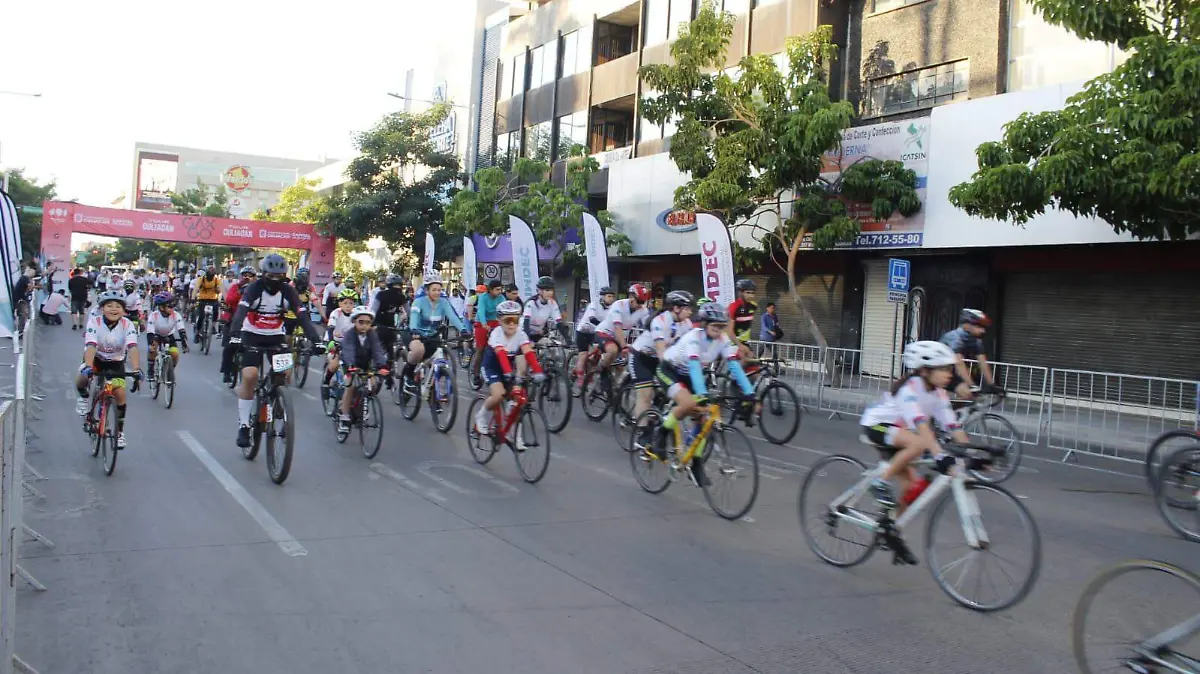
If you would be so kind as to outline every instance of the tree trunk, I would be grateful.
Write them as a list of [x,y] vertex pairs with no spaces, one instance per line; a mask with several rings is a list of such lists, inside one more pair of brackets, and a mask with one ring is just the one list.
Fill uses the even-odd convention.
[[823,363],[826,370],[827,381],[832,381],[834,376],[833,360],[825,356],[829,347],[827,341],[808,308],[804,298],[799,294],[796,279],[796,261],[802,240],[809,230],[806,224],[800,229],[788,252],[787,270],[789,290],[792,299],[799,311],[809,330],[810,334],[818,346]]

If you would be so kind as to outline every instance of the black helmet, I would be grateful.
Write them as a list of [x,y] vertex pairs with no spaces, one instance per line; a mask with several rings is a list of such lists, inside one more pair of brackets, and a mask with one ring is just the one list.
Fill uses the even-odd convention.
[[387,275],[385,282],[387,286],[399,285],[403,285],[403,280],[401,276],[394,273],[392,273]]
[[287,274],[287,261],[281,255],[272,253],[264,257],[260,265],[260,272],[263,274]]
[[600,295],[615,294],[613,290],[610,286],[603,286],[599,292]]
[[555,283],[553,279],[549,276],[541,276],[537,281],[536,287],[540,290],[547,289],[553,290],[555,287]]
[[691,306],[694,299],[691,293],[680,290],[676,290],[667,294],[665,298],[667,304],[674,307]]
[[756,285],[754,281],[748,278],[744,278],[736,282],[736,287],[738,291],[756,291]]

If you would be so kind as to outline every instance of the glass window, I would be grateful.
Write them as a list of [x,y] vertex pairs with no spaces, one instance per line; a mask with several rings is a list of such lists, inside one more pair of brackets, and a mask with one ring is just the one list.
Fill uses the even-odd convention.
[[766,6],[776,4],[783,0],[753,0],[753,7],[759,7]]
[[549,163],[551,158],[552,122],[547,121],[526,128],[525,146],[522,155],[528,158]]
[[969,71],[967,59],[948,63],[875,79],[869,81],[866,99],[866,116],[876,116],[894,114],[922,108],[926,108],[967,99],[969,87]]
[[507,171],[511,169],[512,162],[512,158],[510,154],[510,133],[497,134],[495,138],[494,160],[493,165]]
[[556,159],[561,160],[578,153],[573,151],[578,147],[586,155],[588,139],[587,111],[579,111],[572,114],[560,117],[557,122],[558,128],[556,150]]
[[523,52],[513,57],[510,64],[510,75],[509,86],[507,90],[509,97],[514,96],[523,92],[525,88],[525,75],[526,53]]
[[560,77],[564,78],[585,71],[589,68],[592,54],[591,32],[585,29],[581,29],[564,35],[562,39],[562,48],[561,71]]
[[532,90],[537,88],[543,84],[542,75],[543,65],[546,51],[544,45],[531,50],[530,53],[530,69],[529,84],[528,88]]
[[670,0],[670,12],[668,30],[668,40],[673,40],[677,38],[681,24],[690,22],[693,19],[692,14],[693,0]]
[[632,112],[602,109],[594,109],[590,125],[589,140],[589,152],[594,154],[627,146],[632,143],[632,130],[633,116]]
[[635,48],[635,28],[602,22],[596,22],[596,34],[595,65],[599,65],[624,56],[633,52]]
[[643,44],[648,47],[666,41],[668,30],[668,10],[669,0],[642,0],[647,4]]

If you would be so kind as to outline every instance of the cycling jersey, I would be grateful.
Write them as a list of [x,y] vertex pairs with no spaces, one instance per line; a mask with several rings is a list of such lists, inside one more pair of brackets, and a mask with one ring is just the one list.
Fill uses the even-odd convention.
[[676,321],[673,313],[669,310],[662,312],[651,320],[649,329],[641,333],[631,346],[633,350],[654,358],[658,357],[657,346],[659,342],[666,341],[668,346],[674,343],[679,337],[692,329],[691,320]]
[[156,310],[150,313],[146,320],[148,333],[166,336],[182,332],[184,328],[183,322],[179,313],[174,311],[165,316],[161,312]]
[[414,300],[410,311],[409,326],[414,334],[426,337],[437,335],[445,320],[461,331],[465,331],[466,327],[446,299],[441,297],[435,306],[427,294]]
[[491,332],[488,339],[488,347],[492,349],[502,348],[510,357],[514,357],[521,352],[521,347],[526,344],[531,344],[531,340],[527,334],[522,330],[518,329],[511,337],[505,335],[502,327],[496,327]]
[[369,307],[375,315],[375,323],[379,326],[385,326],[390,328],[399,326],[400,322],[399,318],[402,314],[406,299],[403,290],[394,288],[386,288],[375,295],[375,297]]
[[226,295],[231,287],[237,282],[235,279],[223,278],[220,283],[221,290],[220,291],[220,296],[222,297]]
[[341,342],[344,336],[352,330],[353,324],[350,314],[339,308],[330,313],[327,321],[328,331],[332,336],[333,341]]
[[940,341],[949,347],[957,354],[961,355],[964,359],[971,360],[977,359],[983,351],[982,343],[978,338],[972,336],[966,329],[960,328],[948,332],[943,335]]
[[215,277],[210,281],[205,277],[201,277],[196,284],[197,296],[199,300],[214,301],[220,298],[221,285],[221,281]]
[[[297,288],[297,294],[300,300],[302,306],[308,307],[311,306],[312,292],[312,288],[309,286],[305,286],[303,290]],[[297,317],[295,311],[289,309],[285,315],[286,320],[292,320]]]
[[690,361],[698,361],[700,365],[706,366],[721,358],[732,361],[737,359],[739,349],[726,334],[722,333],[718,339],[709,339],[705,328],[699,326],[683,334],[663,355],[662,362],[663,367],[669,366],[682,373],[688,371]]
[[139,312],[142,310],[142,296],[136,289],[134,292],[127,295],[125,301],[126,311],[130,313]]
[[732,318],[734,325],[734,333],[740,340],[747,341],[751,339],[751,330],[758,304],[739,298],[729,305],[729,313]]
[[119,362],[125,360],[128,349],[136,348],[138,331],[135,324],[128,319],[123,317],[110,327],[102,316],[97,316],[89,319],[85,329],[85,348],[90,346],[96,348],[96,359],[112,362]]
[[637,327],[648,315],[648,309],[644,306],[636,310],[632,309],[632,301],[629,297],[614,302],[609,308],[606,316],[596,328],[596,332],[611,336],[615,334],[615,327],[619,326],[626,331]]
[[504,294],[492,298],[491,293],[486,293],[479,295],[476,304],[477,311],[476,316],[476,322],[487,323],[497,321],[498,317],[496,310],[499,304],[505,300]]
[[[284,283],[276,293],[266,293],[265,282],[262,278],[251,283],[244,288],[239,305],[239,313],[242,307],[246,308],[245,318],[237,329],[257,335],[284,335],[283,322],[284,313],[291,308],[307,314],[307,309],[302,305],[294,288]],[[316,338],[316,335],[310,334],[310,338]]]
[[562,313],[555,299],[544,302],[538,297],[527,301],[524,306],[523,315],[531,334],[540,336],[546,334],[550,326],[562,319]]
[[889,392],[885,393],[880,400],[865,411],[860,421],[861,426],[873,426],[879,424],[915,429],[922,422],[933,419],[946,431],[958,430],[959,426],[957,416],[951,406],[949,397],[946,391],[941,389],[930,390],[920,376],[912,376],[900,386],[895,395]]
[[321,304],[325,307],[327,311],[331,311],[333,305],[337,303],[337,296],[342,290],[346,288],[346,284],[337,284],[330,282],[324,287],[322,295],[322,300]]
[[594,333],[598,325],[604,321],[608,314],[609,308],[604,306],[597,302],[591,302],[585,309],[576,325],[576,332],[589,333]]

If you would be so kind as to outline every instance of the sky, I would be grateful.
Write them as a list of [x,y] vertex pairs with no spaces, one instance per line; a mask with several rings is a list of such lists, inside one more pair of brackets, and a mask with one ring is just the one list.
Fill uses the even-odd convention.
[[440,3],[421,0],[340,0],[335,3],[299,3],[276,0],[246,0],[236,3],[124,0],[14,0],[5,6],[4,68],[0,70],[0,90],[43,94],[38,98],[0,94],[0,167],[25,169],[28,176],[58,182],[58,197],[104,207],[131,189],[135,141],[300,159],[351,157],[353,136],[401,105],[386,92],[402,90],[405,70],[420,67],[438,47]]

